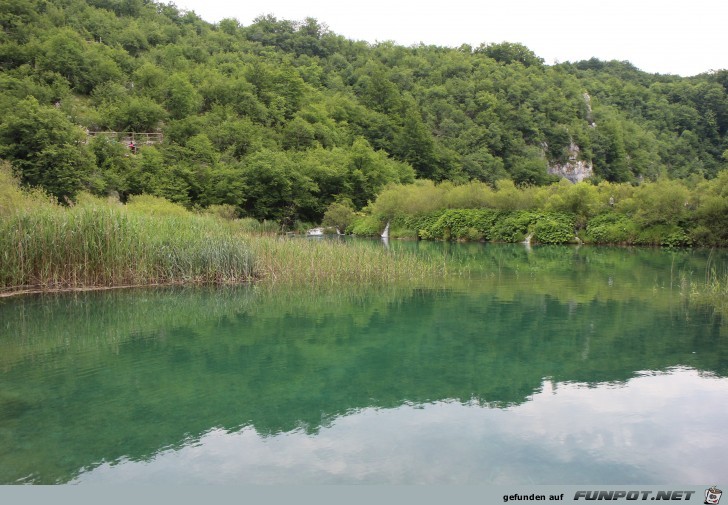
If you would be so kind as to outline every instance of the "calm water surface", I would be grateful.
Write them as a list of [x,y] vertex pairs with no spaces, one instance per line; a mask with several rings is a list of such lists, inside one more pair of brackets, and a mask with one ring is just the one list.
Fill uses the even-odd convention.
[[702,279],[709,268],[725,269],[726,255],[706,252],[589,248],[391,243],[393,252],[407,247],[433,260],[446,262],[455,274],[444,286],[408,285],[375,288],[272,290],[257,288],[132,290],[0,299],[0,483],[351,483],[592,484],[720,482],[728,473],[728,326],[708,308],[692,306],[682,292],[690,279]]

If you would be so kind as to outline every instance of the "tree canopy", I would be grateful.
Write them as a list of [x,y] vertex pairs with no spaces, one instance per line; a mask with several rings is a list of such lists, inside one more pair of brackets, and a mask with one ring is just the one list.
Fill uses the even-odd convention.
[[[594,165],[594,181],[638,183],[663,177],[712,179],[728,162],[728,70],[688,78],[643,73],[627,62],[591,60],[548,66],[525,46],[508,42],[451,48],[423,45],[404,47],[388,42],[373,44],[346,39],[313,18],[295,22],[264,15],[247,27],[230,18],[213,25],[173,5],[146,0],[6,0],[0,6],[0,102],[0,156],[11,162],[19,178],[64,200],[83,188],[98,194],[117,193],[124,199],[139,192],[162,196],[189,206],[232,205],[240,215],[263,219],[320,221],[333,202],[349,201],[356,211],[371,202],[387,183],[410,183],[415,177],[458,183],[511,179],[520,186],[553,183],[548,167],[574,158]],[[142,147],[136,152],[84,138],[83,131],[163,132],[164,143]]]

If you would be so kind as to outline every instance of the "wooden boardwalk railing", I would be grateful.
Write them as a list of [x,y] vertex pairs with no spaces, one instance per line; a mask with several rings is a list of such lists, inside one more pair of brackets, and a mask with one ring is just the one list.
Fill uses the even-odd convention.
[[150,133],[128,132],[98,131],[87,131],[87,141],[94,137],[103,137],[123,143],[128,145],[133,142],[135,146],[139,147],[145,145],[151,145],[163,142],[163,133]]

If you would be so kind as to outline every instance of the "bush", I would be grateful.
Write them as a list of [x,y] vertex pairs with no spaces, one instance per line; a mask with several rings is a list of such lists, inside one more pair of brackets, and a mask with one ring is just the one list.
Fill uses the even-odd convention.
[[436,220],[430,222],[425,229],[428,238],[434,238],[444,240],[486,240],[490,238],[491,229],[500,214],[496,211],[488,209],[451,209],[442,212]]
[[692,246],[692,241],[689,235],[683,229],[676,225],[665,225],[655,225],[644,229],[639,232],[636,243],[642,245],[649,245],[673,247]]
[[539,243],[548,244],[561,244],[571,242],[574,238],[574,230],[575,220],[572,215],[560,213],[550,213],[548,214],[542,214],[537,217],[530,229],[533,235],[532,240]]
[[491,232],[491,240],[499,242],[508,242],[513,243],[523,241],[528,233],[529,227],[537,218],[537,214],[526,211],[516,211],[495,223]]
[[698,225],[691,229],[689,235],[691,240],[693,244],[703,246],[714,245],[715,239],[714,235],[708,227],[703,225]]
[[347,229],[347,232],[351,232],[355,235],[366,236],[372,236],[381,234],[386,224],[382,224],[379,218],[369,215],[371,216],[360,216],[356,217]]
[[332,202],[328,207],[324,215],[322,223],[325,226],[333,227],[343,232],[349,227],[356,217],[351,201],[343,201],[341,202]]
[[595,217],[588,222],[586,238],[588,242],[599,244],[630,244],[635,243],[637,232],[637,225],[625,215],[613,213],[607,213]]

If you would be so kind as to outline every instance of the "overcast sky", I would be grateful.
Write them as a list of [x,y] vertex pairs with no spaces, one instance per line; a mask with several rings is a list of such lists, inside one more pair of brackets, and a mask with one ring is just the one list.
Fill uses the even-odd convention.
[[484,43],[508,41],[526,45],[549,64],[559,61],[574,61],[596,57],[603,60],[628,60],[644,71],[688,76],[712,70],[728,69],[728,0],[489,0],[473,1],[459,0],[406,2],[402,0],[368,0],[360,2],[341,0],[262,0],[258,1],[202,0],[171,0],[180,8],[194,11],[205,20],[213,23],[225,18],[234,18],[247,26],[259,15],[272,14],[278,18],[299,21],[311,16],[327,26],[331,31],[350,39],[375,42],[390,40],[405,46],[421,43],[457,47],[464,43],[474,46]]

